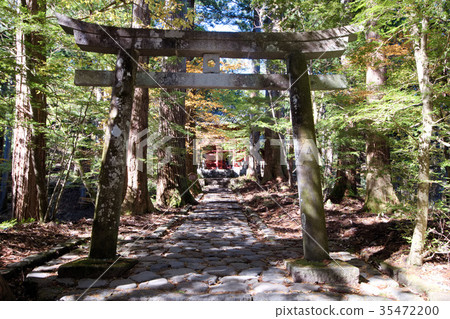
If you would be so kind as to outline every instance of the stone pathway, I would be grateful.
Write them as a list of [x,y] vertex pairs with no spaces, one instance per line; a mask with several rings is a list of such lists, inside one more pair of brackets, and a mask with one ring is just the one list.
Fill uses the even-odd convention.
[[94,281],[93,279],[74,280],[69,278],[57,278],[56,273],[59,264],[75,259],[87,251],[82,249],[61,257],[33,270],[27,277],[27,282],[36,288],[38,300],[76,300],[82,295],[81,300],[311,300],[319,301],[346,300],[422,300],[419,296],[403,288],[390,278],[382,275],[370,266],[347,253],[336,253],[331,256],[347,261],[361,269],[361,283],[355,287],[319,285],[293,282],[282,263],[284,259],[301,257],[301,240],[278,240],[267,242],[260,242],[254,237],[235,195],[228,190],[217,185],[206,186],[206,193],[200,204],[175,231],[168,240],[146,239],[134,243],[131,239],[120,244],[119,253],[138,259],[139,262],[126,277],[114,279],[100,279],[87,291]]

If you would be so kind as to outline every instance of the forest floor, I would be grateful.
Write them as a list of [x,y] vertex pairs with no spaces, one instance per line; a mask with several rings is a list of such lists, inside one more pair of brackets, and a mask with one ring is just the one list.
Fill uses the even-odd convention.
[[[362,211],[364,200],[357,198],[345,198],[341,204],[333,204],[327,203],[325,207],[326,221],[330,245],[330,251],[345,251],[353,253],[376,267],[381,261],[385,261],[394,266],[405,268],[410,246],[406,238],[412,234],[412,222],[407,219],[385,215],[380,216],[376,214]],[[287,239],[298,238],[301,233],[301,220],[298,208],[297,188],[289,190],[286,184],[274,183],[268,183],[261,185],[251,181],[234,191],[241,194],[245,202],[253,211],[257,213],[268,227],[274,230],[278,237]],[[450,287],[450,256],[444,255],[437,255],[432,259],[426,261],[422,267],[411,270],[419,277],[430,282]],[[433,226],[433,220],[428,224]]]
[[[91,234],[92,218],[83,218],[75,222],[43,223],[35,222],[19,224],[6,229],[0,229],[0,269],[11,263],[17,262],[26,257],[32,255],[45,251],[69,239],[76,238],[88,238]],[[119,230],[120,236],[126,237],[129,232],[134,234],[145,231],[149,233],[167,222],[175,216],[176,210],[162,212],[139,216],[122,216]]]

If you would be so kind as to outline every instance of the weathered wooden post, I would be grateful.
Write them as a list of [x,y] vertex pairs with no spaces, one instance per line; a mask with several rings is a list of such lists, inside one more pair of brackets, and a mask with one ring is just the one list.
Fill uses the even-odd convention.
[[128,139],[137,67],[136,63],[137,55],[134,50],[120,50],[117,56],[114,84],[112,92],[110,111],[108,125],[106,133],[99,179],[99,186],[96,201],[91,243],[89,257],[93,259],[112,259],[116,257],[117,242],[121,208],[125,180],[126,160],[126,143]]
[[296,169],[300,208],[302,221],[303,248],[305,259],[311,261],[321,261],[325,259],[329,259],[329,254],[327,233],[325,223],[325,218],[321,185],[320,167],[319,167],[311,96],[311,92],[306,59],[304,55],[300,52],[296,52],[291,54],[288,60],[288,68],[290,83],[290,103],[292,122]]

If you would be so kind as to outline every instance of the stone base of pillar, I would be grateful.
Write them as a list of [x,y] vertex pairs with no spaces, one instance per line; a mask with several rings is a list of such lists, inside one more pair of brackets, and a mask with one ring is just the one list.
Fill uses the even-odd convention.
[[311,262],[304,259],[299,259],[295,260],[286,260],[285,264],[292,277],[295,282],[328,284],[357,285],[359,281],[359,269],[351,264],[338,260],[328,260],[325,262]]

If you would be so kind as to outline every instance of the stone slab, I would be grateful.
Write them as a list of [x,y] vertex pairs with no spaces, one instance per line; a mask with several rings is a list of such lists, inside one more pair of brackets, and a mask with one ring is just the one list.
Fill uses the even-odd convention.
[[296,293],[287,294],[275,293],[258,293],[253,296],[253,301],[304,301],[308,300],[306,294]]
[[247,284],[234,281],[230,281],[222,284],[220,284],[210,288],[210,292],[213,293],[243,293],[247,292],[249,288]]
[[290,289],[283,285],[281,285],[283,284],[262,282],[255,285],[254,284],[253,291],[256,293],[272,293],[276,292],[281,293],[287,293]]
[[174,286],[170,283],[164,278],[158,278],[160,279],[156,279],[141,283],[139,286],[140,289],[147,289],[164,290],[168,290],[173,288]]
[[106,287],[108,283],[106,280],[100,279],[98,280],[90,278],[87,278],[79,280],[77,288],[84,289],[93,288]]
[[156,274],[156,273],[149,271],[145,271],[138,273],[128,278],[131,279],[133,281],[138,283],[152,280],[161,277]]
[[117,260],[104,260],[83,258],[61,265],[58,270],[58,277],[63,278],[97,278],[101,276],[103,278],[110,278],[119,277],[135,266],[138,262],[136,259],[121,258]]
[[250,301],[252,300],[252,296],[248,294],[223,294],[215,295],[209,294],[206,294],[202,295],[190,296],[188,300],[193,301]]
[[303,259],[298,259],[296,260],[288,260],[285,262],[286,266],[295,282],[319,283],[334,284],[340,284],[357,285],[359,278],[359,269],[356,267],[342,261],[310,262]]

